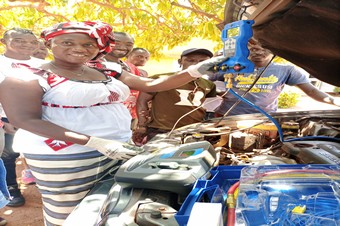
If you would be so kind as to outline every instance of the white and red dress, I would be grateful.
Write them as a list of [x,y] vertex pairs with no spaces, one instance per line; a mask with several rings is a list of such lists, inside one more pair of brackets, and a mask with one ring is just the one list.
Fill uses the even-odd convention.
[[[105,176],[112,173],[120,166],[121,162],[107,158],[99,152],[88,147],[37,135],[19,128],[15,135],[13,147],[15,151],[24,153],[26,160],[36,179],[36,183],[42,196],[44,209],[45,225],[62,225],[67,217],[75,207],[85,196],[93,186],[97,182]],[[33,79],[38,79],[40,85],[45,92],[42,98],[42,119],[53,123],[70,130],[92,136],[126,142],[132,137],[130,128],[131,116],[123,102],[129,97],[130,91],[128,87],[114,77],[120,75],[120,71],[109,74],[114,76],[107,76],[107,81],[74,81],[47,71],[31,68],[29,73],[26,68],[25,76],[17,76],[18,78]]]

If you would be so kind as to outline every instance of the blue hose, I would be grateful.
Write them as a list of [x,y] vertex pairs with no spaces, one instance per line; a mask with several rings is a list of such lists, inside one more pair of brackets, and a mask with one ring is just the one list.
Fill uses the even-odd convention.
[[274,123],[278,130],[280,141],[283,142],[299,141],[303,140],[322,139],[329,140],[337,142],[340,142],[340,139],[331,137],[323,136],[310,136],[298,138],[294,138],[286,140],[284,140],[283,132],[281,127],[279,123],[271,116],[263,110],[248,100],[243,97],[242,97],[235,92],[234,90],[230,89],[229,92],[242,101],[247,104],[254,108],[263,114],[268,118]]

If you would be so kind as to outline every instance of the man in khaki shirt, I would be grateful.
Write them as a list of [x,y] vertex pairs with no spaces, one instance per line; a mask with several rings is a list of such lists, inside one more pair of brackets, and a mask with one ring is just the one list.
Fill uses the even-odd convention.
[[[198,108],[204,102],[207,97],[212,97],[216,96],[216,87],[214,83],[203,78],[199,78],[195,80],[175,89],[161,92],[149,93],[141,92],[138,98],[137,103],[138,125],[133,137],[134,142],[138,145],[140,145],[153,138],[156,134],[168,132],[175,126],[175,128],[181,127],[192,123],[196,123],[204,120],[206,112],[205,108]],[[178,62],[183,71],[190,66],[210,58],[214,55],[209,50],[205,49],[192,48],[184,51],[183,52]],[[168,73],[149,76],[152,78],[157,78],[163,76],[170,76],[177,73]],[[181,119],[182,116],[190,112],[193,111]],[[193,110],[197,108],[194,112]]]

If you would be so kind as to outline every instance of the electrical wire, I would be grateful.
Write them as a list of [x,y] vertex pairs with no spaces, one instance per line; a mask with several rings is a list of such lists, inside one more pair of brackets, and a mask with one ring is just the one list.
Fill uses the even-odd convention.
[[[197,110],[203,107],[203,104],[200,104],[199,106],[188,112],[180,117],[175,123],[171,130],[168,132],[166,137],[169,138],[171,134],[172,134],[180,120],[181,120],[188,115]],[[213,99],[211,100],[206,102],[205,104],[207,104],[211,103],[215,101],[217,101],[217,99]],[[228,92],[225,92],[224,94],[219,97],[221,97],[225,96]]]

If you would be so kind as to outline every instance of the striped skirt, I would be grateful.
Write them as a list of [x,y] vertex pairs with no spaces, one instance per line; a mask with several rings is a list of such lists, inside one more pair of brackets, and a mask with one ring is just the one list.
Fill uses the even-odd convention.
[[80,202],[98,181],[105,176],[111,173],[113,174],[121,163],[107,158],[97,151],[87,152],[87,153],[63,155],[24,154],[28,165],[36,179],[37,186],[42,196],[44,220],[46,226],[51,226],[62,225],[64,221],[72,211]]

